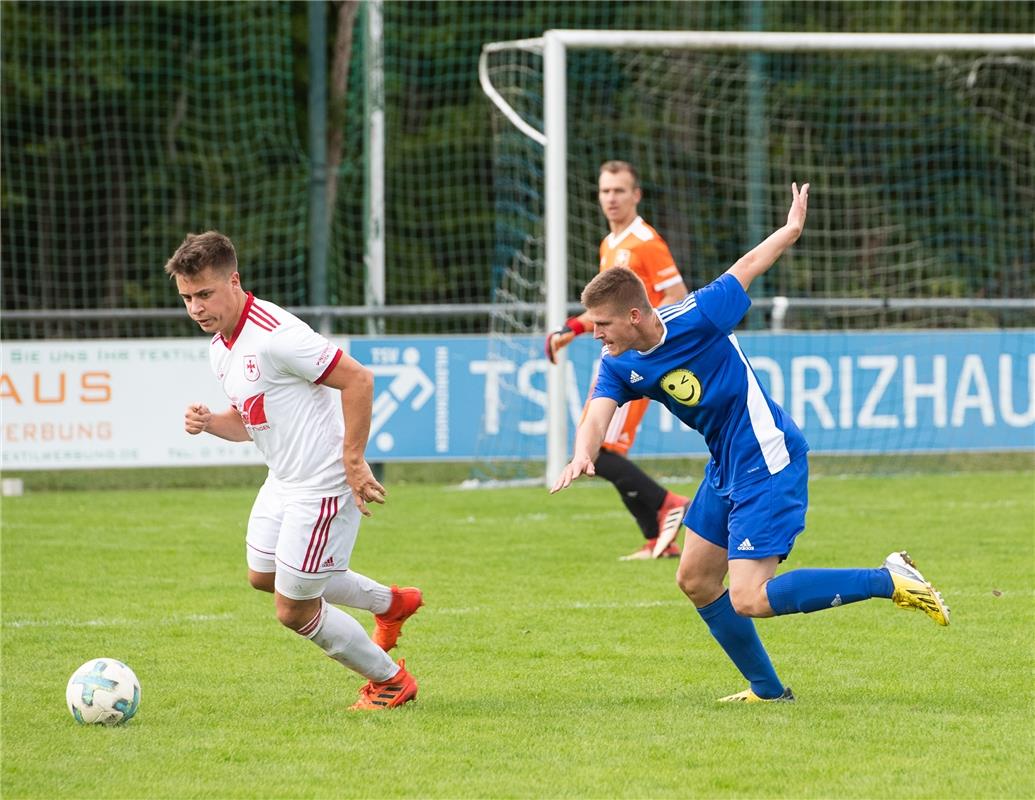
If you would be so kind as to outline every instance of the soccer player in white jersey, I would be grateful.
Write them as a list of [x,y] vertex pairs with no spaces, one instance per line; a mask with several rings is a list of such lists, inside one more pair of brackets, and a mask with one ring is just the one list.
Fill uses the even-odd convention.
[[[724,275],[676,304],[652,310],[641,282],[632,271],[614,268],[598,275],[586,286],[581,299],[604,346],[598,379],[588,413],[578,428],[573,457],[552,487],[551,494],[567,487],[581,474],[594,474],[593,460],[617,406],[643,395],[663,403],[678,418],[703,434],[712,459],[684,520],[688,530],[676,578],[721,647],[749,683],[749,688],[721,700],[749,702],[794,700],[793,692],[780,681],[751,618],[822,610],[876,597],[888,598],[901,607],[920,609],[940,625],[948,625],[950,613],[941,596],[923,577],[905,552],[892,553],[877,569],[798,569],[774,577],[778,564],[788,556],[805,523],[808,472],[807,443],[791,417],[770,398],[758,380],[733,331],[751,305],[747,292],[753,280],[766,272],[802,232],[806,217],[809,185],[792,185],[792,202],[786,224],[736,262]],[[729,591],[722,582],[729,573]]]
[[[184,426],[189,434],[207,433],[233,442],[254,441],[270,468],[256,499],[248,523],[246,546],[249,581],[253,588],[274,594],[277,620],[319,646],[328,656],[368,679],[351,710],[392,708],[414,699],[419,687],[401,659],[397,665],[386,653],[396,644],[403,622],[423,604],[420,590],[385,586],[348,568],[361,516],[371,516],[366,503],[384,503],[385,489],[374,477],[364,455],[371,421],[373,376],[368,370],[286,310],[242,290],[234,246],[227,236],[212,231],[188,235],[165,266],[191,318],[211,337],[210,364],[230,403],[230,408],[216,413],[200,403],[187,407]],[[354,618],[331,604],[368,610],[376,616],[373,641]]]

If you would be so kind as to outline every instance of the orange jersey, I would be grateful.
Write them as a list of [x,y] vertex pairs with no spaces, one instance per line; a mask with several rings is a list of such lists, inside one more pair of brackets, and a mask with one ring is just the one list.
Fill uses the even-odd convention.
[[[617,265],[627,267],[636,273],[645,285],[650,304],[655,308],[661,303],[665,290],[682,282],[682,277],[667,244],[657,232],[639,216],[623,231],[609,235],[600,243],[600,272]],[[650,402],[649,398],[642,398],[626,403],[617,410],[606,433],[602,448],[625,456],[634,442],[641,422]],[[592,385],[588,396],[592,397],[593,389]],[[583,411],[584,418],[589,401]]]
[[639,216],[623,231],[609,235],[600,243],[600,272],[614,266],[627,267],[636,273],[645,285],[650,303],[654,308],[659,305],[666,289],[681,282],[682,278],[668,246],[657,232]]

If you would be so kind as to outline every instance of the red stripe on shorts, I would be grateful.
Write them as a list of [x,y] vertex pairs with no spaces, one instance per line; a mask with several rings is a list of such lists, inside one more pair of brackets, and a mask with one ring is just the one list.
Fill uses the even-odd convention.
[[320,531],[324,523],[324,517],[328,510],[328,501],[326,498],[321,501],[321,506],[320,513],[311,533],[310,540],[304,560],[301,567],[302,571],[312,571],[308,567],[314,547]]
[[314,556],[311,568],[307,571],[318,572],[320,567],[329,537],[329,528],[338,511],[338,498],[327,498],[330,506],[330,513],[323,526],[321,533],[321,538],[317,551]]
[[338,511],[338,501],[336,497],[322,499],[321,514],[312,532],[308,549],[302,568],[306,572],[318,572],[329,537],[329,528]]

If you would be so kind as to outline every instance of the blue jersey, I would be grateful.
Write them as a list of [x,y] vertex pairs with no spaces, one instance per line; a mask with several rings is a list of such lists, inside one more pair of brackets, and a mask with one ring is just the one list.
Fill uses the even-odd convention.
[[735,276],[726,274],[677,303],[655,310],[664,328],[660,343],[647,352],[629,350],[614,358],[604,350],[593,397],[609,397],[621,405],[637,397],[647,396],[665,405],[675,416],[703,435],[713,460],[708,473],[716,491],[725,496],[736,487],[779,472],[793,459],[809,449],[803,435],[791,417],[763,389],[732,331],[750,307],[750,299]]

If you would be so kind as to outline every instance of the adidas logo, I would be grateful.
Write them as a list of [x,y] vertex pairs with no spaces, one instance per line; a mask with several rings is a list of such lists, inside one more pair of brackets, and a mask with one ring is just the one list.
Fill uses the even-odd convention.
[[630,375],[630,383],[634,384],[643,380],[643,377],[633,370]]
[[321,569],[325,568],[334,567],[334,561],[333,556],[329,556],[321,565]]
[[842,605],[842,599],[840,594],[836,594],[830,605],[832,607],[837,607]]
[[742,543],[737,547],[738,551],[753,551],[754,548],[749,539],[745,538]]

